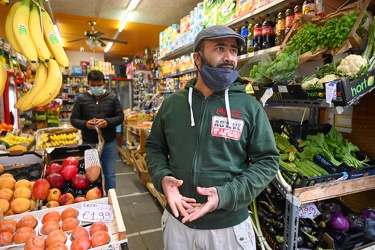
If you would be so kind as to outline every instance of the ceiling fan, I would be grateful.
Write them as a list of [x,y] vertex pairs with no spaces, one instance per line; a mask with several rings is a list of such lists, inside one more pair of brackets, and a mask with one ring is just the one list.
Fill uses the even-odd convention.
[[95,30],[94,27],[96,24],[96,22],[94,21],[88,21],[88,23],[91,27],[91,30],[87,31],[84,32],[84,35],[88,38],[82,38],[68,41],[70,44],[70,42],[74,42],[87,39],[86,40],[86,43],[90,48],[91,49],[95,47],[104,47],[107,45],[104,41],[112,42],[116,43],[127,44],[128,42],[126,41],[114,39],[109,38],[101,37],[104,33],[100,31]]

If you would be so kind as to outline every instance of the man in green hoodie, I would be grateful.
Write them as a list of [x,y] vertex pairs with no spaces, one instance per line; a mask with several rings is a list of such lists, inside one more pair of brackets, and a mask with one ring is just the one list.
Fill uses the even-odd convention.
[[251,96],[245,92],[245,87],[237,81],[238,75],[236,70],[238,48],[244,44],[244,39],[227,26],[216,25],[202,30],[195,39],[193,58],[198,71],[198,77],[187,83],[186,87],[165,99],[156,116],[145,145],[147,166],[153,183],[156,189],[165,195],[168,202],[162,218],[164,245],[166,250],[219,249],[256,249],[254,232],[249,218],[248,205],[275,178],[279,165],[279,155],[275,145],[272,129],[262,106]]

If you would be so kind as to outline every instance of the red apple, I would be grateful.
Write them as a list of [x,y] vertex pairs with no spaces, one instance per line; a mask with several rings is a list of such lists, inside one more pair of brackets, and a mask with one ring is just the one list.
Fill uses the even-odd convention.
[[63,166],[63,168],[61,172],[61,174],[65,180],[71,180],[77,173],[78,175],[78,167],[74,165],[65,165],[67,166]]
[[62,166],[64,167],[68,165],[76,165],[74,166],[78,167],[79,163],[78,159],[75,157],[71,156],[66,158],[63,160]]
[[62,165],[56,162],[55,162],[51,164],[47,167],[45,174],[48,175],[52,174],[53,173],[61,173],[62,167]]
[[60,196],[59,201],[60,206],[71,204],[73,204],[74,200],[74,196],[70,193],[65,193]]
[[84,174],[76,174],[76,175],[72,177],[71,182],[73,186],[77,189],[82,189],[86,188],[89,184],[90,182],[86,175]]
[[86,195],[86,199],[89,200],[93,200],[98,199],[102,197],[102,193],[100,189],[96,187],[94,188],[93,188],[87,191]]
[[35,198],[40,200],[44,200],[48,197],[50,186],[49,182],[45,179],[41,178],[36,180],[33,186],[33,194]]
[[51,188],[60,188],[64,183],[64,179],[62,175],[58,173],[53,173],[51,174],[46,176],[46,180],[50,183]]

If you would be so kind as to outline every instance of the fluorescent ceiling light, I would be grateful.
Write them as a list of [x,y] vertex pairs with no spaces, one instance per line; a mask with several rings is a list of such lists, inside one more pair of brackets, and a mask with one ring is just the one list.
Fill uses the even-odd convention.
[[132,11],[135,10],[140,1],[141,0],[131,0],[127,8],[128,11]]
[[118,32],[122,32],[122,31],[125,27],[127,23],[127,18],[129,13],[130,12],[126,11],[125,15],[122,21],[118,30]]
[[55,23],[53,26],[58,40],[61,45],[62,46],[63,46],[62,39],[57,25]]
[[109,42],[106,47],[105,46],[104,52],[108,52],[111,48],[113,46],[113,42]]

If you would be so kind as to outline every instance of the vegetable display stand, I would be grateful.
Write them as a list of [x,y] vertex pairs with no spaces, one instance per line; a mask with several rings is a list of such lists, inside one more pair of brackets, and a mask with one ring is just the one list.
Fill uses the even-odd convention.
[[286,190],[276,179],[272,183],[286,199],[285,214],[285,227],[284,236],[285,242],[282,248],[284,250],[293,250],[297,249],[297,240],[295,236],[298,235],[299,219],[299,209],[301,205],[337,197],[344,195],[352,194],[375,189],[375,176],[368,176],[359,178],[346,180],[323,184],[321,185],[294,189],[292,193],[286,191]]

